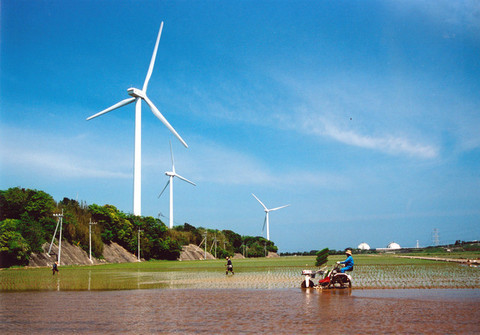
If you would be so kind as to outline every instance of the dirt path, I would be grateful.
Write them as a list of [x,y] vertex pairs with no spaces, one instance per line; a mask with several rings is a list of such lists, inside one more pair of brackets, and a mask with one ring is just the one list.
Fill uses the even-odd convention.
[[434,257],[414,256],[396,256],[399,257],[413,259],[433,260],[436,261],[451,262],[460,263],[470,265],[478,265],[480,264],[480,260],[470,259],[464,259],[446,258]]

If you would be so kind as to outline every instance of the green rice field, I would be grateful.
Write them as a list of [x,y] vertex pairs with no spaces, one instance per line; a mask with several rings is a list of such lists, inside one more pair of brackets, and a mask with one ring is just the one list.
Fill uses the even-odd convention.
[[[270,289],[299,287],[303,279],[300,272],[304,269],[316,269],[314,256],[291,256],[276,258],[242,259],[233,259],[235,275],[225,275],[225,260],[189,261],[156,261],[88,266],[61,266],[59,274],[53,275],[50,268],[20,268],[4,269],[0,271],[0,292],[58,290],[62,291],[83,290],[121,290],[163,288],[181,289],[186,288],[212,289],[223,288]],[[353,274],[353,289],[401,288],[480,288],[480,268],[454,263],[402,258],[391,255],[354,255],[355,266]],[[331,267],[337,260],[343,260],[344,256],[330,256],[327,266]]]

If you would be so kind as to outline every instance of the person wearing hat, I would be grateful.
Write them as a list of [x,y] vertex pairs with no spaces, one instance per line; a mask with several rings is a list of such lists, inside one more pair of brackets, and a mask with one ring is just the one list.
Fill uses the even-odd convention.
[[226,267],[227,265],[226,274],[227,276],[229,271],[233,273],[231,274],[234,275],[233,267],[231,259],[227,256],[226,258],[227,262]]
[[341,269],[340,270],[341,273],[345,273],[347,271],[352,271],[353,269],[354,263],[351,250],[349,249],[348,248],[345,252],[345,253],[347,256],[346,260],[342,262],[338,261],[337,264],[344,264],[345,266]]
[[56,271],[57,273],[59,272],[58,267],[58,263],[59,262],[55,261],[52,266],[52,271],[54,276]]

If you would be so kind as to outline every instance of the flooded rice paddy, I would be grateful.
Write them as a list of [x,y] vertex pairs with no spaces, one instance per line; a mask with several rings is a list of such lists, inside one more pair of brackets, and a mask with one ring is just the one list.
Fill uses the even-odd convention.
[[0,271],[0,334],[45,333],[158,334],[179,333],[183,334],[264,333],[283,334],[306,333],[355,333],[374,334],[382,333],[465,334],[480,333],[480,269],[455,264],[433,263],[381,265],[377,264],[357,266],[353,274],[353,289],[333,290],[300,289],[302,266],[248,266],[238,262],[235,275],[226,276],[220,262],[203,267],[196,265],[168,269],[147,264],[106,267],[64,267],[54,277],[48,268],[38,269]]
[[[224,269],[198,268],[185,268],[167,271],[163,269],[138,267],[123,268],[83,267],[61,269],[59,275],[52,276],[51,272],[46,268],[0,272],[0,291],[51,290],[109,290],[165,288],[226,289],[234,288],[257,289],[271,289],[294,288],[299,287],[302,280],[300,267],[243,268],[237,270],[234,276],[225,276]],[[457,264],[445,263],[434,263],[426,265],[401,264],[397,265],[369,265],[357,266],[352,275],[354,288],[360,289],[393,288],[480,288],[480,269]],[[317,277],[313,282],[319,282]]]
[[281,334],[318,334],[322,333],[343,334],[347,333],[362,334],[472,334],[480,332],[480,308],[480,290],[421,289],[375,290],[303,290],[299,288],[283,289],[177,289],[161,289],[102,291],[18,292],[1,294],[0,317],[0,334],[60,334],[74,333],[97,334],[254,334],[260,333]]

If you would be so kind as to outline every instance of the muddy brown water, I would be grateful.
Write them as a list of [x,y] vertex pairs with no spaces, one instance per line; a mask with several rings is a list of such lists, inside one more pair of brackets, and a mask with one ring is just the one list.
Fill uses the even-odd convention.
[[343,334],[469,334],[480,333],[480,289],[407,289],[333,290],[325,291],[310,289],[155,289],[112,291],[57,291],[0,293],[0,334],[63,334],[74,333],[97,334],[245,334],[267,333],[274,334],[318,334],[322,333]]

